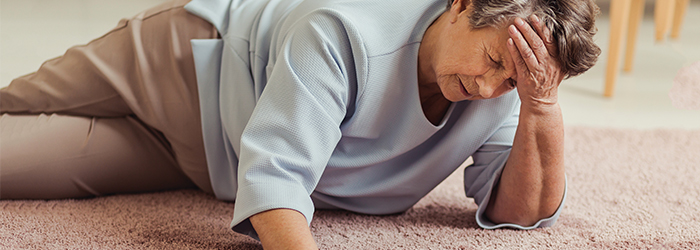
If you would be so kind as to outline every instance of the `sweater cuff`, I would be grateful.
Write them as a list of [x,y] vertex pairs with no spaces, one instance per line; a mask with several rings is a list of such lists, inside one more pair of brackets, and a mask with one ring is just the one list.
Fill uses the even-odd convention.
[[303,214],[307,221],[307,225],[310,225],[314,211],[314,205],[309,195],[303,186],[289,185],[283,185],[271,183],[255,183],[244,186],[239,186],[234,208],[234,215],[230,227],[236,232],[247,235],[257,240],[260,240],[257,233],[250,222],[249,218],[254,215],[268,210],[285,208],[295,210]]
[[556,221],[559,217],[566,199],[568,187],[568,181],[565,174],[565,188],[563,197],[561,202],[556,211],[552,216],[545,218],[541,219],[531,226],[523,226],[511,223],[505,223],[497,224],[491,221],[485,216],[485,212],[488,206],[491,194],[494,190],[495,184],[500,177],[501,176],[502,168],[498,170],[499,173],[493,176],[487,185],[490,186],[489,190],[484,199],[480,202],[481,206],[478,207],[476,214],[476,219],[477,223],[481,228],[488,229],[495,229],[504,227],[517,228],[515,229],[528,230],[533,229],[541,227],[549,227],[554,225]]

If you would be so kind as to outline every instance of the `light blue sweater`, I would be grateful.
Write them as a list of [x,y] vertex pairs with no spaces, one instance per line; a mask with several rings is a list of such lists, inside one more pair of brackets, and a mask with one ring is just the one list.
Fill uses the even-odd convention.
[[553,225],[561,210],[561,205],[554,216],[542,220],[530,227],[492,223],[483,215],[491,192],[509,155],[518,121],[519,99],[515,91],[495,99],[453,103],[439,125],[434,126],[424,116],[419,99],[417,77],[417,54],[424,31],[446,9],[446,0],[355,1],[348,0],[195,0],[186,6],[186,10],[211,22],[221,33],[222,39],[192,40],[199,90],[206,155],[213,189],[218,199],[235,201],[235,210],[231,226],[236,231],[258,238],[248,219],[256,213],[275,208],[289,208],[301,212],[310,224],[315,208],[344,209],[366,214],[389,214],[407,210],[449,175],[471,155],[475,163],[464,172],[466,195],[480,205],[476,214],[477,223],[486,229],[507,226],[525,229]]

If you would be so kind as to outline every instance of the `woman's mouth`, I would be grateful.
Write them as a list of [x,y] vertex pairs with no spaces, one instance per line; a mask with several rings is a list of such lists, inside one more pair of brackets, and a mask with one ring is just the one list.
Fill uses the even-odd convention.
[[463,95],[467,98],[471,98],[474,96],[468,92],[465,87],[461,79],[461,78],[458,77],[460,86],[461,87],[461,91]]

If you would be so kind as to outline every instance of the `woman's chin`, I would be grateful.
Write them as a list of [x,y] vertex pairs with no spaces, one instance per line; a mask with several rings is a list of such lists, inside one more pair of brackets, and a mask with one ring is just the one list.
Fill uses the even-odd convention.
[[450,95],[445,97],[447,100],[454,103],[454,102],[458,102],[468,100],[468,98],[466,96],[462,95]]

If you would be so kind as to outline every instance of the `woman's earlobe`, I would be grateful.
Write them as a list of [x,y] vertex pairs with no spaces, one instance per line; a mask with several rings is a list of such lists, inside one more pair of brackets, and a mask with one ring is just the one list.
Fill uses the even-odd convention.
[[450,22],[450,24],[452,24],[456,23],[458,19],[458,15],[453,15],[455,14],[451,15]]

